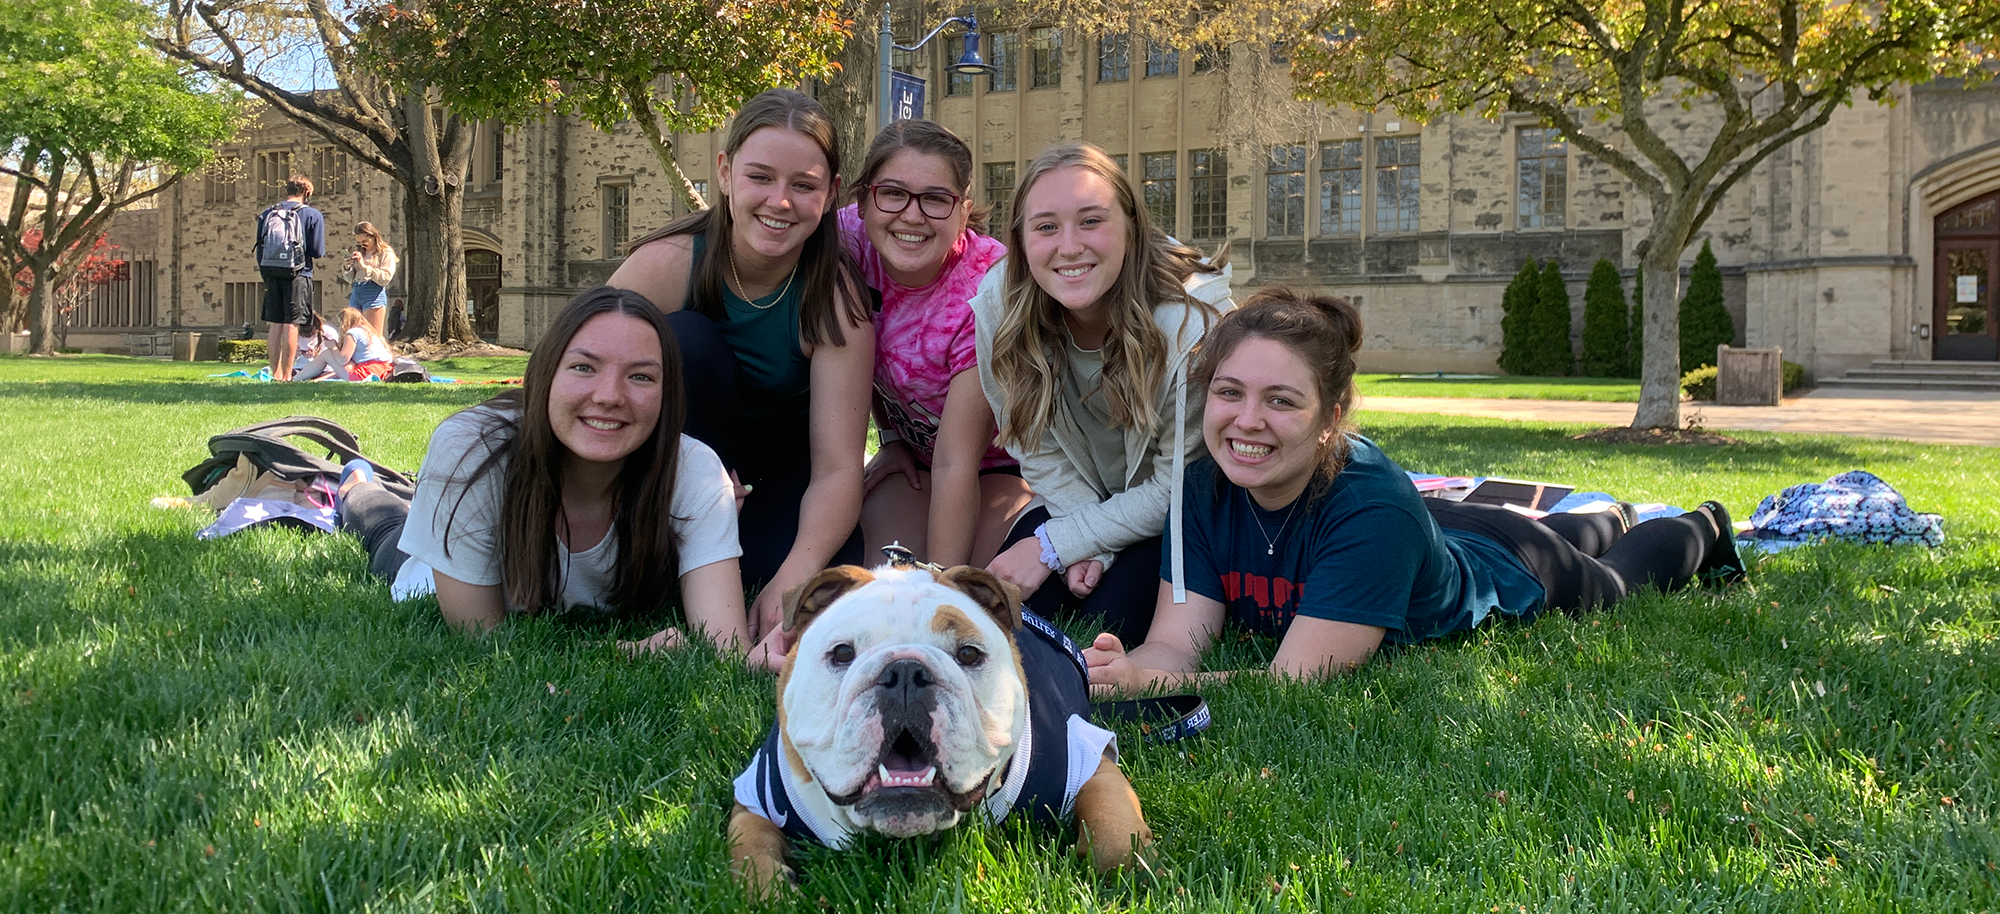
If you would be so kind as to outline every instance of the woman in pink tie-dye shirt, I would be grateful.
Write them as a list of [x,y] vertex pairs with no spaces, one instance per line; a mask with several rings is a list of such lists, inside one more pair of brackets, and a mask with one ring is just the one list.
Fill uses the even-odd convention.
[[892,124],[875,137],[854,186],[855,203],[839,212],[840,228],[869,286],[882,294],[878,317],[873,407],[882,445],[866,469],[861,524],[869,549],[899,541],[922,559],[944,565],[985,564],[994,557],[1013,520],[1032,498],[1014,460],[994,442],[998,427],[977,378],[973,318],[968,304],[988,270],[1004,258],[1005,245],[979,232],[986,213],[969,196],[973,160],[968,146],[946,128],[926,121],[904,120]]

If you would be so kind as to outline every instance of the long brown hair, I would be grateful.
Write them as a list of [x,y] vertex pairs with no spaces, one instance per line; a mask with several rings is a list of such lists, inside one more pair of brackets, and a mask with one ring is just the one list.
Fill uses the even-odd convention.
[[[904,119],[893,122],[876,134],[865,157],[859,174],[849,187],[849,200],[866,207],[868,190],[894,155],[905,150],[936,157],[944,161],[950,169],[955,193],[970,199],[973,167],[973,156],[967,144],[947,127],[926,120]],[[992,207],[975,200],[970,210],[967,227],[981,234],[988,234],[987,220]]]
[[[1359,312],[1347,299],[1321,294],[1301,294],[1283,285],[1266,286],[1219,320],[1201,344],[1189,381],[1191,389],[1206,390],[1222,360],[1244,341],[1257,338],[1268,339],[1290,349],[1312,372],[1316,393],[1326,426],[1321,430],[1333,432],[1320,447],[1312,479],[1306,491],[1308,504],[1326,491],[1347,461],[1354,408],[1357,399],[1355,355],[1363,342],[1363,327]],[[1218,487],[1225,478],[1217,473]]]
[[1000,418],[1000,440],[1006,446],[1027,449],[1037,445],[1052,419],[1066,361],[1062,355],[1063,307],[1033,280],[1024,250],[1025,197],[1038,180],[1061,167],[1078,166],[1098,175],[1111,186],[1131,228],[1119,276],[1105,296],[1111,326],[1102,350],[1101,387],[1112,412],[1113,425],[1152,435],[1163,421],[1155,402],[1167,378],[1170,342],[1152,318],[1156,307],[1184,301],[1206,321],[1216,313],[1211,305],[1187,295],[1183,283],[1194,273],[1219,273],[1227,253],[1205,262],[1200,252],[1169,239],[1152,221],[1114,160],[1093,144],[1073,143],[1049,149],[1031,163],[1014,194],[1005,238],[1008,249],[1004,314],[995,339],[993,372],[1007,404]]
[[[838,230],[837,207],[840,155],[838,135],[825,108],[797,90],[778,88],[757,94],[736,113],[725,139],[724,154],[734,158],[746,140],[759,129],[773,127],[795,131],[812,140],[825,156],[834,185],[819,224],[805,242],[800,253],[802,278],[801,333],[807,344],[844,346],[843,322],[863,323],[869,319],[867,298]],[[628,251],[657,240],[678,235],[703,235],[707,240],[691,271],[693,309],[718,322],[727,320],[723,298],[733,226],[727,191],[719,186],[709,208],[680,219],[630,243]]]
[[549,420],[550,392],[563,355],[573,337],[591,318],[610,313],[628,315],[649,323],[658,336],[662,356],[660,413],[651,438],[624,459],[616,485],[616,507],[613,528],[617,541],[612,603],[622,611],[651,610],[663,605],[678,578],[678,538],[669,523],[685,409],[680,351],[664,314],[640,293],[603,286],[584,292],[565,307],[533,348],[521,387],[483,402],[481,437],[499,442],[462,482],[454,473],[452,481],[464,486],[443,529],[448,556],[452,522],[474,483],[490,472],[503,472],[499,513],[501,575],[507,603],[534,611],[557,604],[561,596],[558,524],[562,523],[560,473],[569,451],[556,437]]
[[361,221],[356,224],[354,231],[356,235],[368,237],[372,243],[369,256],[376,256],[386,251],[393,252],[393,250],[379,230],[374,227],[371,222]]

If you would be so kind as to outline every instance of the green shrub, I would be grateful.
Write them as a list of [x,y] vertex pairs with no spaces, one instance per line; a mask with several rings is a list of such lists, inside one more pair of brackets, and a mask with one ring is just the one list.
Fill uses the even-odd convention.
[[253,339],[251,340],[218,340],[218,356],[221,361],[233,363],[255,363],[267,361],[268,355],[267,340]]
[[1714,400],[1716,392],[1718,368],[1713,365],[1706,365],[1694,369],[1684,374],[1681,380],[1681,390],[1686,397],[1696,400]]
[[74,355],[78,355],[82,354],[84,350],[80,347],[72,347],[65,346],[61,347],[55,347],[53,351],[58,354]]
[[1532,374],[1540,376],[1567,376],[1571,374],[1575,359],[1570,340],[1571,320],[1570,300],[1560,265],[1554,257],[1544,265],[1540,275],[1533,321],[1534,346],[1530,355],[1533,362]]
[[1784,391],[1790,391],[1804,386],[1805,380],[1805,370],[1801,364],[1789,361],[1783,361],[1781,365],[1782,382]]
[[1718,346],[1731,344],[1736,336],[1733,321],[1724,304],[1721,274],[1709,243],[1706,239],[1691,269],[1687,292],[1681,302],[1679,311],[1682,371],[1686,372],[1702,365],[1714,365]]
[[1523,375],[1532,373],[1533,329],[1533,317],[1538,294],[1539,272],[1535,259],[1529,258],[1503,292],[1502,303],[1502,350],[1498,360],[1499,368],[1507,374]]
[[1630,377],[1624,373],[1628,366],[1628,331],[1629,309],[1623,293],[1622,282],[1618,269],[1607,259],[1599,259],[1594,266],[1585,292],[1584,325],[1582,335],[1582,351],[1578,374],[1589,377]]

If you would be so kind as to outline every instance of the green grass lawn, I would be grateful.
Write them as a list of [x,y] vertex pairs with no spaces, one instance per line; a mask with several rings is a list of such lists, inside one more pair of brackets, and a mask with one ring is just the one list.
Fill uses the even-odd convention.
[[[1088,911],[1979,911],[2000,904],[2000,793],[2000,680],[1991,654],[2000,631],[2000,450],[1738,432],[1742,447],[1657,449],[1575,443],[1576,427],[1364,412],[1363,428],[1410,469],[1548,478],[1684,506],[1717,496],[1739,515],[1783,485],[1867,467],[1949,521],[1942,550],[1817,546],[1766,559],[1752,583],[1726,592],[1639,596],[1613,612],[1503,626],[1375,661],[1357,674],[1322,686],[1243,680],[1210,690],[1216,725],[1199,739],[1165,748],[1123,739],[1124,760],[1161,842],[1152,879],[1099,879],[1073,857],[1070,836],[976,826],[935,841],[867,843],[868,853],[806,852],[804,893],[780,909]],[[312,412],[346,423],[383,463],[414,468],[437,421],[498,389],[467,385],[277,385],[205,380],[200,367],[109,358],[0,363],[0,910],[289,911],[743,909],[727,871],[723,833],[732,780],[771,720],[773,682],[700,649],[633,662],[604,643],[659,619],[603,626],[528,619],[476,640],[445,629],[431,600],[392,604],[352,539],[269,530],[199,543],[200,514],[148,507],[151,495],[186,493],[178,473],[203,458],[208,435],[258,419]],[[1217,664],[1263,657],[1269,644],[1230,642]]]
[[1366,396],[1573,400],[1609,402],[1639,402],[1640,384],[1637,379],[1617,379],[1570,377],[1534,377],[1502,376],[1490,378],[1406,378],[1396,374],[1360,374],[1355,377],[1360,393]]

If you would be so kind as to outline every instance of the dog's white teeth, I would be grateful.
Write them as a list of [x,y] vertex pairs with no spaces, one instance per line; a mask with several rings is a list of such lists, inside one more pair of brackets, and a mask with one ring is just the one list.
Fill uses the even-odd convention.
[[882,787],[928,787],[934,784],[936,777],[936,766],[927,766],[922,772],[902,774],[893,773],[883,764],[878,763],[877,777]]

